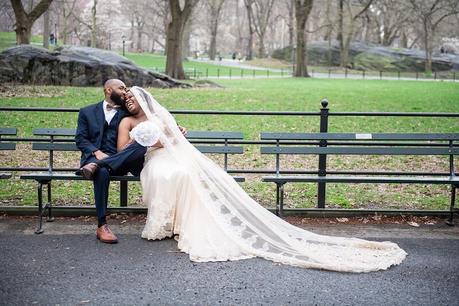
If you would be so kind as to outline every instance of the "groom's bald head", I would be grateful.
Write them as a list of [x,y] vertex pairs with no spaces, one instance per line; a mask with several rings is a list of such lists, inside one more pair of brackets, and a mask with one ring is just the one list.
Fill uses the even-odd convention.
[[121,80],[117,79],[108,79],[104,84],[104,89],[103,87],[105,98],[105,100],[110,103],[113,102],[113,104],[120,105],[122,106],[124,103],[124,97],[126,93],[126,85]]

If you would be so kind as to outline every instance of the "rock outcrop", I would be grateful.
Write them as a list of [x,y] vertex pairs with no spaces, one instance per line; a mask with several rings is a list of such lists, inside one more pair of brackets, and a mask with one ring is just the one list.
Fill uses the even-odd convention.
[[189,87],[190,85],[175,80],[166,75],[141,68],[129,60],[113,52],[89,47],[61,47],[53,51],[29,45],[21,45],[4,50],[0,55],[0,83],[13,82],[24,84],[59,85],[80,86],[101,86],[106,79],[115,78],[123,80],[127,86],[138,85],[136,86],[165,88],[178,87]]
[[[411,72],[419,71],[420,72],[424,71],[425,65],[425,56],[424,52],[420,50],[386,47],[378,45],[355,42],[350,44],[349,53],[349,68],[360,70],[392,71]],[[320,66],[340,66],[340,50],[337,42],[332,43],[330,47],[327,42],[324,41],[320,42],[312,42],[308,44],[308,64]],[[459,56],[454,54],[443,54],[437,53],[433,55],[432,64],[433,71],[446,71],[454,69],[459,70]],[[286,48],[277,50],[273,54],[273,58],[289,61],[292,60],[291,46]]]

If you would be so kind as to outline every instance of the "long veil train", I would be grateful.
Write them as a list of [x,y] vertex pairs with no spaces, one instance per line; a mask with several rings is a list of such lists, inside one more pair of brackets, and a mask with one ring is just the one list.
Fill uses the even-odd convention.
[[[185,168],[189,179],[189,185],[181,185],[182,193],[176,203],[168,203],[170,213],[176,224],[171,234],[178,234],[178,248],[188,253],[192,261],[210,261],[233,260],[254,257],[260,257],[280,263],[296,266],[347,272],[366,272],[386,269],[403,261],[407,254],[397,244],[390,242],[375,242],[354,238],[347,238],[319,235],[296,227],[274,215],[256,202],[221,168],[191,145],[181,133],[172,115],[153,98],[151,94],[139,87],[133,87],[131,91],[151,122],[158,126],[162,132],[160,138],[164,147],[162,155]],[[152,187],[147,184],[156,184],[148,180],[148,176],[156,170],[149,170],[147,166],[150,160],[155,158],[155,150],[147,153],[145,165],[141,175],[144,199]],[[154,239],[159,237],[148,234],[153,230],[146,227],[143,234],[145,238]]]

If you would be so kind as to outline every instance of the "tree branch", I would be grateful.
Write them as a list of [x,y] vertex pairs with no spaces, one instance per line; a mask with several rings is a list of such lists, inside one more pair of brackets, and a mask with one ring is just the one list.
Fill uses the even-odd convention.
[[367,4],[365,6],[358,14],[353,17],[353,20],[356,20],[358,18],[367,10],[374,0],[369,0]]

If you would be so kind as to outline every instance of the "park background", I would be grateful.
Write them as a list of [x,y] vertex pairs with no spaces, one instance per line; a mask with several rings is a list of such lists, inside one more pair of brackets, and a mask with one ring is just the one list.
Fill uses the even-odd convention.
[[[329,1],[220,0],[182,1],[177,11],[176,1],[28,1],[2,0],[0,10],[0,49],[5,50],[16,45],[27,44],[43,47],[51,51],[70,46],[87,46],[116,52],[144,69],[164,73],[195,86],[191,88],[169,89],[148,88],[158,100],[169,109],[257,111],[319,111],[321,99],[328,99],[330,111],[381,112],[457,112],[459,101],[459,86],[455,80],[458,67],[458,1],[440,0],[398,1],[394,0],[354,1],[349,0]],[[446,186],[415,185],[327,184],[327,208],[448,209],[449,191]],[[176,115],[178,122],[191,130],[211,130],[242,131],[246,139],[258,139],[260,132],[319,132],[318,117],[300,117]],[[78,108],[102,100],[101,87],[74,87],[49,84],[27,84],[7,83],[0,86],[1,106]],[[458,118],[335,117],[330,120],[329,132],[371,133],[459,132]],[[329,158],[329,169],[410,170],[447,171],[449,159],[438,157],[343,157]],[[1,112],[0,117],[3,127],[18,127],[19,137],[31,137],[33,127],[76,128],[76,113]],[[35,204],[35,183],[22,181],[16,173],[13,179],[0,181],[0,200],[2,205],[27,206]],[[91,182],[53,182],[53,200],[60,205],[92,205]],[[1,167],[46,167],[47,155],[30,151],[30,143],[19,143],[15,152],[1,153]],[[316,184],[289,184],[285,206],[299,208],[315,207],[316,202]],[[260,155],[258,146],[246,146],[243,157],[230,157],[230,168],[274,168],[274,158]],[[265,207],[274,207],[275,185],[261,182],[260,176],[250,174],[242,187]],[[288,168],[314,169],[317,165],[317,158],[294,157],[281,161]],[[78,167],[79,155],[60,154],[56,161],[57,166]],[[139,183],[131,183],[129,205],[142,206]],[[408,65],[394,65],[387,53],[397,57],[402,50],[410,58],[416,58]],[[13,7],[19,3],[26,14],[25,33],[19,26],[17,14]],[[117,206],[118,186],[112,182],[110,204]],[[325,57],[309,50],[320,50],[325,43]],[[174,21],[183,25],[173,34]],[[356,53],[364,44],[370,51]],[[204,82],[205,87],[199,86],[203,78],[213,82]],[[171,40],[177,47],[167,48]],[[378,53],[374,50],[384,50],[384,56]],[[32,14],[42,7],[41,14]]]

